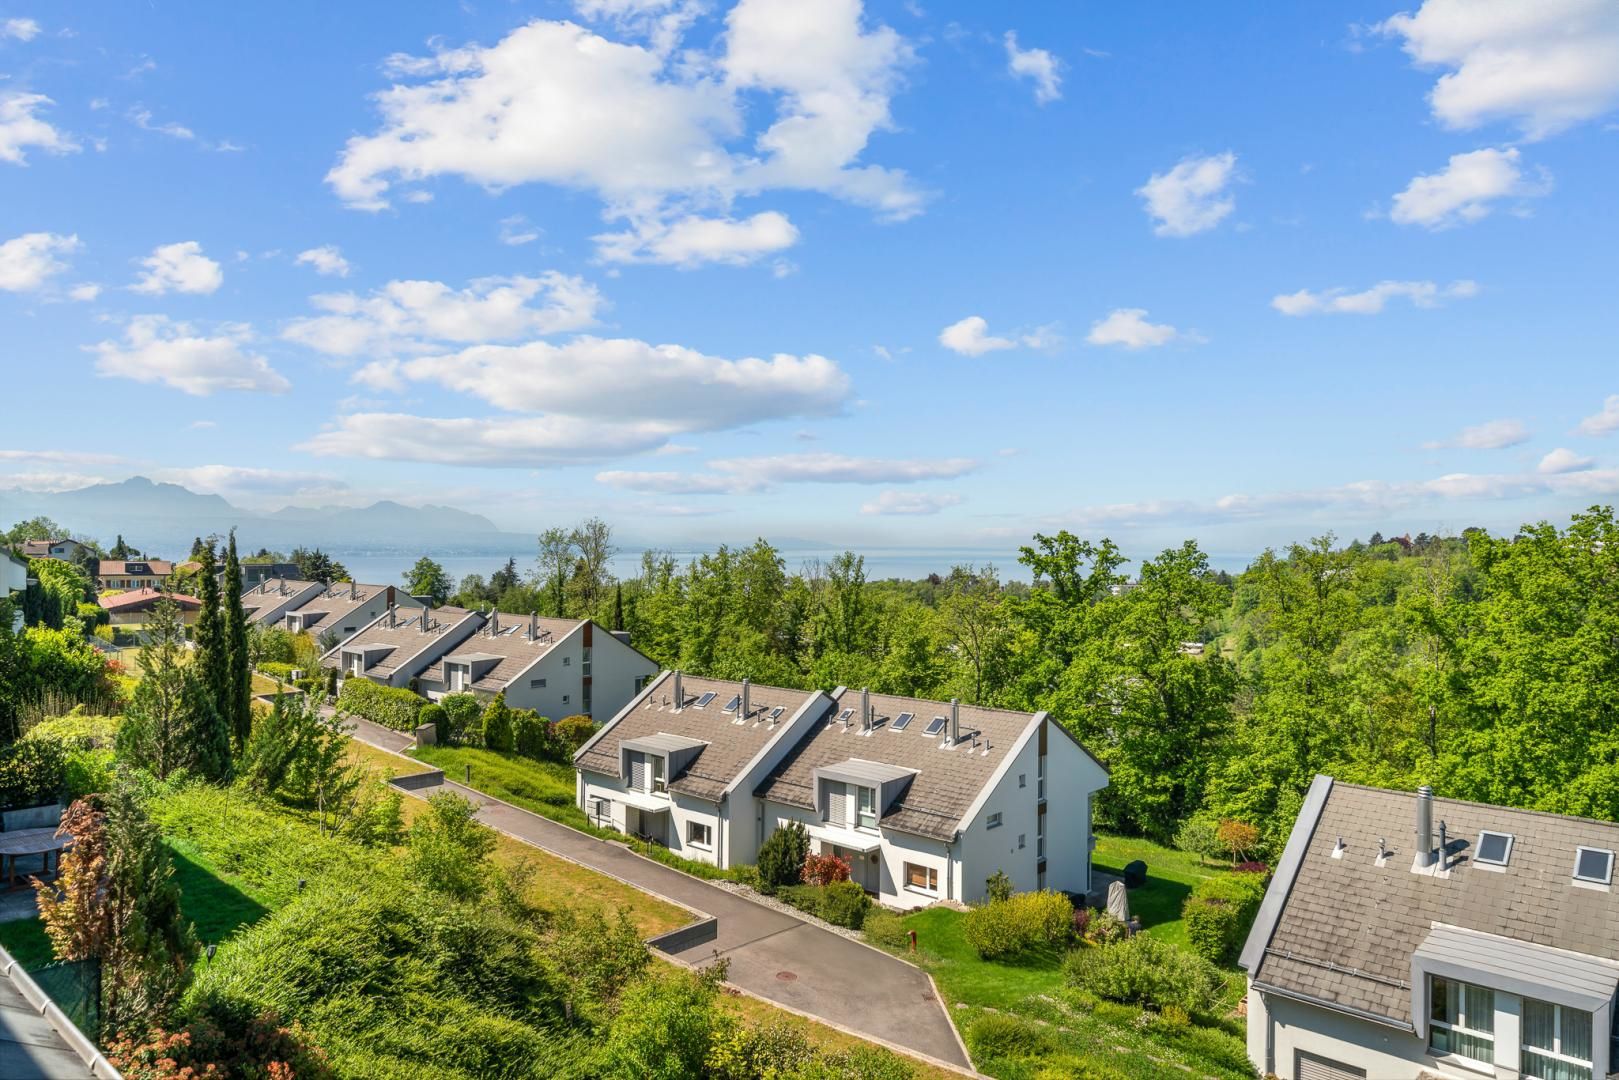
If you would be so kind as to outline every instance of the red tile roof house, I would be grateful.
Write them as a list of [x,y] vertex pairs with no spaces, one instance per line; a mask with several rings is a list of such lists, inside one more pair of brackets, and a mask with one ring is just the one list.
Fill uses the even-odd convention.
[[146,587],[109,596],[103,596],[98,599],[100,606],[109,613],[109,619],[112,625],[126,625],[143,624],[149,621],[152,611],[161,600],[169,600],[179,607],[184,624],[190,625],[195,623],[200,612],[201,601],[195,597]]
[[1361,787],[1317,775],[1305,799],[1240,959],[1248,975],[1247,1034],[1250,1060],[1261,1073],[1311,1080],[1357,1078],[1473,1080],[1588,1080],[1615,1075],[1616,997],[1619,992],[1619,897],[1614,894],[1614,857],[1619,848],[1619,824],[1433,797],[1426,787],[1414,793]]
[[98,561],[97,577],[99,590],[124,590],[163,586],[173,573],[173,563],[163,560],[112,560],[104,559]]

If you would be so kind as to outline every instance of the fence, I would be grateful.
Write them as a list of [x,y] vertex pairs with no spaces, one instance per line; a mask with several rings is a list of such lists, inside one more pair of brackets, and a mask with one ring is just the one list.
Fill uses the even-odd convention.
[[29,972],[35,982],[57,1005],[79,1030],[93,1042],[99,1042],[100,1032],[99,1000],[100,996],[100,964],[97,959],[52,964]]

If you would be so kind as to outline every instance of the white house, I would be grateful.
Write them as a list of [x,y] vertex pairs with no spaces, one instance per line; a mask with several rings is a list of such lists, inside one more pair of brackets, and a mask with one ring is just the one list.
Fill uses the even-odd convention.
[[752,792],[804,733],[823,719],[833,700],[822,693],[684,676],[678,672],[664,672],[605,724],[575,755],[577,803],[595,824],[652,840],[686,857],[724,867],[754,862],[758,841],[759,804]]
[[483,698],[504,692],[506,704],[514,708],[532,709],[553,721],[574,714],[614,716],[659,672],[657,664],[629,644],[626,636],[618,636],[590,620],[569,620],[491,612],[478,632],[442,658],[420,681],[422,690],[430,699],[454,692],[471,692]]
[[337,668],[340,680],[364,678],[385,686],[405,688],[440,662],[445,654],[461,645],[483,625],[483,616],[476,612],[449,606],[429,610],[419,605],[405,608],[390,607],[321,657],[322,668]]
[[327,587],[320,582],[285,578],[272,578],[242,592],[242,604],[249,623],[269,627],[284,627],[286,614],[326,592]]
[[755,791],[759,801],[758,840],[791,821],[804,823],[818,851],[848,859],[852,877],[890,908],[915,908],[945,899],[973,903],[984,899],[986,878],[1003,871],[1017,890],[1052,889],[1080,895],[1090,892],[1091,808],[1095,793],[1107,785],[1107,771],[1063,728],[1044,713],[1024,713],[840,689],[825,717],[811,728]]
[[309,633],[317,642],[330,634],[340,643],[374,622],[392,608],[421,610],[422,603],[404,591],[393,586],[372,585],[349,582],[334,582],[309,595],[300,603],[285,609],[277,620],[282,627],[294,633]]
[[1435,798],[1427,787],[1414,793],[1350,786],[1318,775],[1306,796],[1240,959],[1248,975],[1247,1035],[1250,1058],[1258,1071],[1293,1080],[1478,1080],[1586,1080],[1613,1075],[1619,966],[1619,898],[1613,894],[1614,851],[1619,850],[1619,824]]
[[77,562],[89,551],[84,544],[69,538],[52,539],[29,540],[22,542],[20,554],[27,558],[45,558]]
[[0,549],[0,597],[10,600],[13,608],[12,617],[12,628],[13,632],[22,630],[24,621],[22,609],[23,594],[26,590],[29,579],[29,565],[26,559],[19,557],[4,549]]

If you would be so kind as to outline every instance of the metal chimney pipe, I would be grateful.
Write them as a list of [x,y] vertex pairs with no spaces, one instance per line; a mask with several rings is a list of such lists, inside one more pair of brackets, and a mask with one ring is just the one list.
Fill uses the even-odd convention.
[[677,669],[673,672],[673,684],[675,709],[680,711],[684,706],[684,701],[681,672]]
[[751,680],[747,676],[742,681],[740,704],[741,710],[739,715],[743,720],[748,719],[751,713],[750,702],[750,692]]
[[861,692],[861,704],[862,732],[868,732],[871,730],[871,710],[869,692],[868,688],[863,688]]
[[531,612],[528,630],[528,638],[531,643],[537,639],[538,630],[537,629],[537,612]]
[[950,738],[952,746],[960,741],[959,708],[959,700],[953,697],[950,702]]
[[1430,785],[1422,785],[1417,790],[1416,813],[1416,848],[1415,867],[1421,869],[1429,868],[1434,864],[1433,835],[1433,792]]
[[390,604],[387,610],[387,628],[394,629],[396,625],[396,605]]
[[499,614],[498,609],[492,609],[490,615],[489,628],[491,638],[499,635]]
[[420,620],[420,629],[422,633],[426,633],[430,630],[429,619],[429,614],[430,610],[425,604],[422,609]]
[[1446,869],[1448,858],[1448,844],[1447,825],[1445,821],[1441,819],[1438,832],[1439,837],[1438,854],[1438,869],[1442,870]]

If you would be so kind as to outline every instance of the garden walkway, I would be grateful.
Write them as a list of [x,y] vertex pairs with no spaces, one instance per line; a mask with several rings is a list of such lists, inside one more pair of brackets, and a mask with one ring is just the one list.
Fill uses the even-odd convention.
[[[716,921],[715,935],[683,946],[672,943],[662,950],[684,962],[700,966],[718,955],[729,960],[727,980],[750,993],[858,1035],[913,1052],[959,1069],[971,1067],[954,1027],[928,976],[916,967],[880,951],[749,900],[630,851],[624,844],[604,841],[456,783],[441,780],[429,786],[409,785],[409,793],[422,797],[440,790],[454,791],[480,805],[479,818],[490,826],[529,844],[601,872]],[[370,745],[396,753],[410,744],[410,737],[354,717],[354,737]]]

